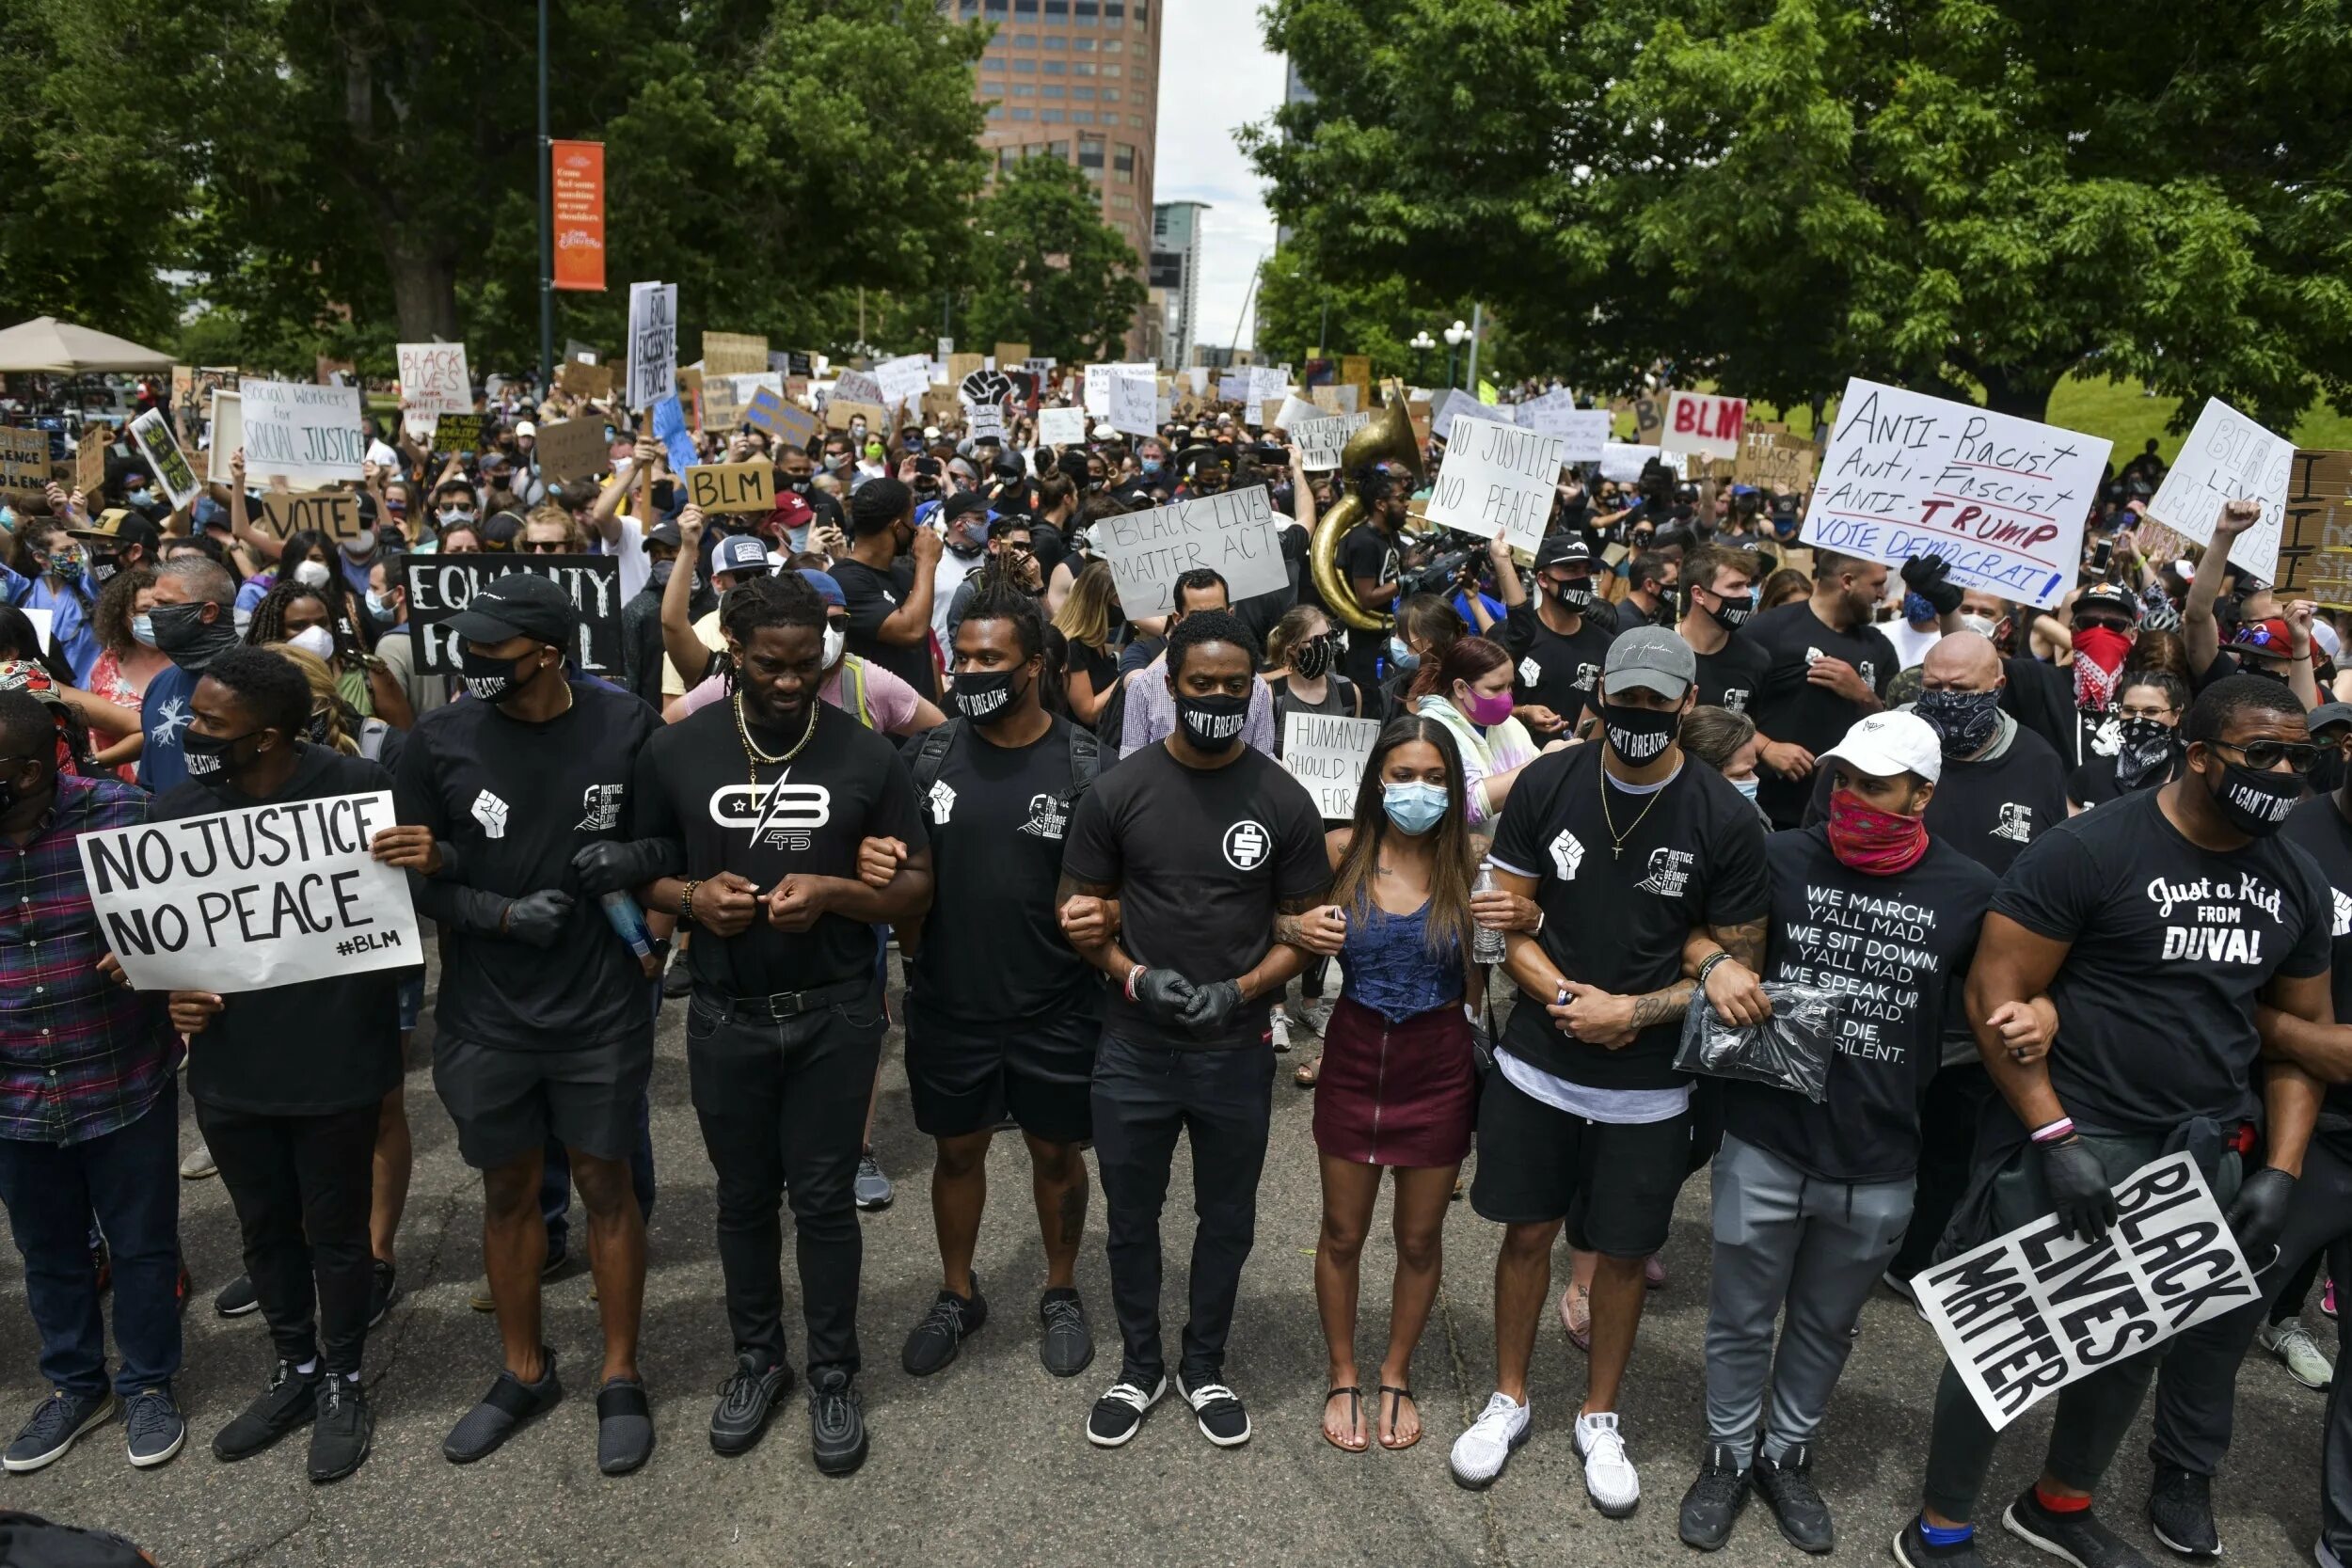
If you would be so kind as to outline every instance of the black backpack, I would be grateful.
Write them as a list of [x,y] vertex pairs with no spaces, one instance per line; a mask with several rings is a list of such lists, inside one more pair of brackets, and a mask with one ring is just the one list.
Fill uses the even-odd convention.
[[[928,807],[930,792],[953,746],[968,727],[968,721],[959,715],[917,736],[910,768],[917,800]],[[1069,733],[1071,778],[1069,806],[1073,815],[1078,801],[1099,775],[1099,751],[1096,736],[1073,722]]]

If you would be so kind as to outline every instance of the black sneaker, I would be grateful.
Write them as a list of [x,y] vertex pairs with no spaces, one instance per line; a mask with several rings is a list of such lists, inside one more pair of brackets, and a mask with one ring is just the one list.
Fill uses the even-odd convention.
[[257,1293],[248,1275],[241,1274],[216,1292],[214,1303],[215,1313],[223,1317],[237,1317],[249,1314],[259,1309],[260,1305]]
[[315,1396],[315,1423],[309,1446],[308,1473],[312,1483],[328,1484],[352,1474],[367,1458],[372,1446],[373,1416],[359,1381],[331,1372],[320,1380]]
[[1977,1548],[1974,1537],[1952,1544],[1940,1546],[1929,1544],[1925,1539],[1920,1519],[1915,1514],[1895,1539],[1891,1547],[1894,1560],[1904,1568],[1984,1568],[1983,1560]]
[[767,1365],[763,1353],[747,1351],[740,1355],[736,1369],[721,1386],[709,1425],[709,1441],[715,1452],[731,1457],[746,1453],[759,1441],[776,1403],[793,1388],[794,1375],[788,1364]]
[[988,1309],[974,1275],[971,1294],[967,1299],[942,1288],[925,1318],[913,1329],[902,1350],[902,1368],[910,1376],[926,1377],[946,1369],[957,1359],[962,1339],[985,1324]]
[[377,1325],[401,1296],[396,1281],[396,1267],[391,1262],[379,1259],[372,1259],[372,1281],[367,1326],[372,1329]]
[[660,983],[660,994],[667,999],[679,999],[691,994],[693,982],[691,969],[683,947],[674,946],[668,957]]
[[851,1374],[837,1366],[812,1370],[809,1398],[813,1456],[819,1472],[831,1476],[850,1475],[862,1465],[868,1452],[868,1440],[862,1411],[862,1400],[854,1386]]
[[126,1401],[127,1457],[135,1468],[158,1467],[176,1456],[185,1444],[186,1421],[177,1407],[168,1383],[143,1389]]
[[1777,1462],[1759,1452],[1754,1466],[1753,1484],[1777,1517],[1786,1540],[1810,1555],[1822,1555],[1834,1550],[1835,1537],[1830,1510],[1810,1479],[1811,1458],[1810,1444],[1795,1445]]
[[2083,1568],[2153,1568],[2146,1558],[2100,1522],[2090,1508],[2061,1514],[2043,1508],[2034,1488],[2030,1486],[2003,1513],[2002,1524],[2013,1535],[2043,1552]]
[[1243,1404],[1228,1386],[1214,1381],[1188,1387],[1180,1374],[1177,1389],[1196,1412],[1200,1432],[1213,1443],[1220,1447],[1236,1447],[1248,1442],[1251,1434],[1250,1425]]
[[1145,1415],[1165,1395],[1168,1385],[1164,1374],[1149,1385],[1124,1378],[1113,1385],[1092,1408],[1087,1426],[1087,1438],[1097,1447],[1117,1448],[1131,1440],[1141,1426]]
[[655,1444],[655,1432],[643,1380],[614,1377],[604,1384],[597,1395],[598,1435],[597,1453],[599,1472],[610,1477],[631,1474],[648,1462]]
[[2217,1557],[2221,1551],[2211,1502],[2211,1478],[2177,1466],[2158,1465],[2153,1475],[2147,1509],[2152,1531],[2163,1545],[2183,1557],[2202,1560]]
[[1088,1368],[1096,1353],[1078,1292],[1071,1287],[1046,1290],[1040,1303],[1039,1315],[1041,1323],[1041,1357],[1045,1370],[1057,1377],[1071,1377]]
[[265,1389],[215,1434],[211,1446],[216,1461],[233,1463],[257,1454],[314,1418],[320,1374],[315,1368],[308,1376],[297,1371],[293,1363],[280,1358],[276,1362],[271,1381]]
[[1703,1551],[1719,1550],[1726,1542],[1750,1493],[1749,1476],[1740,1467],[1737,1454],[1729,1445],[1712,1443],[1707,1450],[1703,1465],[1682,1500],[1679,1515],[1679,1536],[1686,1544]]
[[502,1371],[480,1402],[464,1416],[444,1441],[444,1457],[453,1464],[470,1464],[494,1452],[525,1423],[548,1413],[563,1397],[554,1352],[543,1346],[543,1373],[536,1383],[525,1384],[509,1371]]
[[81,1395],[57,1388],[37,1407],[0,1459],[7,1472],[23,1473],[38,1470],[62,1457],[81,1436],[112,1419],[119,1412],[119,1402],[111,1390]]

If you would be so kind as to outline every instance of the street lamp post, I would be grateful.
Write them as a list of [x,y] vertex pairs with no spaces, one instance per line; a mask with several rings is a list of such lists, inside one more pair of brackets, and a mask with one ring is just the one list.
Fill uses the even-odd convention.
[[1456,374],[1457,350],[1470,336],[1470,329],[1464,322],[1457,320],[1445,329],[1442,335],[1449,347],[1448,387],[1456,386]]
[[1415,381],[1420,382],[1424,379],[1425,359],[1427,352],[1436,347],[1436,341],[1422,328],[1406,344],[1416,352],[1416,367]]

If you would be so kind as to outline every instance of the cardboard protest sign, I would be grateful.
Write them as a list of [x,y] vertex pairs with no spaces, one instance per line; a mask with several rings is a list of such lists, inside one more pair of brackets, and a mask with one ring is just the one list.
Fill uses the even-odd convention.
[[1912,556],[1935,555],[1947,561],[1954,586],[1977,588],[2045,609],[2056,605],[2078,574],[2082,527],[2111,446],[2100,438],[1855,377],[1847,385],[1800,537],[1804,543],[1898,567]]
[[238,392],[216,388],[211,394],[211,442],[207,451],[207,480],[218,484],[232,483],[230,467],[234,454],[243,445],[242,402]]
[[469,413],[462,415],[441,415],[435,425],[430,445],[434,453],[476,452],[484,450],[483,435],[484,416]]
[[2185,1149],[2147,1164],[2113,1188],[2121,1216],[2099,1243],[2083,1243],[2063,1234],[2055,1216],[2045,1216],[1913,1277],[1915,1299],[1989,1424],[1996,1430],[2064,1386],[2260,1297],[2253,1276],[2193,1157]]
[[1246,375],[1229,374],[1218,379],[1216,399],[1222,403],[1236,404],[1246,404],[1252,401],[1249,396],[1249,381]]
[[1789,436],[1783,432],[1760,430],[1751,421],[1743,433],[1740,454],[1734,461],[1732,477],[1736,483],[1785,494],[1802,492],[1815,480],[1817,453],[1811,443]]
[[1425,514],[1430,522],[1491,539],[1502,536],[1514,547],[1533,552],[1546,531],[1560,479],[1563,438],[1491,420],[1464,417],[1455,418],[1450,443]]
[[1158,401],[1155,383],[1151,377],[1120,372],[1111,378],[1109,420],[1115,430],[1139,437],[1151,436],[1156,432]]
[[1351,414],[1359,411],[1359,388],[1352,384],[1326,385],[1311,388],[1311,400],[1317,409],[1327,414]]
[[[129,427],[131,436],[175,510],[188,507],[203,487],[160,409],[151,408],[135,420]],[[103,476],[103,446],[101,470]]]
[[1057,447],[1083,444],[1086,438],[1087,416],[1082,408],[1046,408],[1040,411],[1038,417],[1038,432],[1041,442]]
[[993,356],[997,367],[1001,370],[1025,366],[1030,356],[1030,346],[1027,342],[998,341],[994,344]]
[[739,379],[728,375],[707,375],[702,386],[702,409],[705,431],[724,434],[734,431],[741,422],[742,402],[738,395]]
[[604,472],[611,465],[606,421],[598,418],[585,417],[540,424],[534,452],[543,480],[557,483],[590,479]]
[[768,371],[768,341],[765,336],[707,331],[702,336],[702,364],[707,376],[726,376],[761,373]]
[[76,465],[73,487],[88,498],[95,498],[103,486],[108,455],[109,435],[105,426],[85,428],[76,450]]
[[1672,395],[1670,389],[1661,388],[1636,397],[1632,404],[1636,428],[1636,444],[1661,448],[1667,404]]
[[230,994],[423,962],[405,872],[373,861],[368,848],[375,833],[395,823],[391,793],[386,791],[288,801],[82,834],[76,844],[103,940],[134,988],[154,991],[193,990]]
[[239,391],[248,481],[258,485],[281,475],[294,488],[319,488],[361,479],[367,443],[360,420],[360,391],[355,388],[319,388],[304,384],[249,379],[243,381]]
[[628,319],[627,401],[631,408],[646,408],[675,392],[678,285],[641,281],[630,285]]
[[1314,797],[1322,818],[1327,821],[1347,821],[1354,817],[1358,789],[1381,727],[1379,720],[1294,712],[1285,719],[1281,759],[1283,767]]
[[685,474],[700,461],[699,450],[688,426],[681,399],[672,394],[658,400],[650,405],[652,435],[661,445],[673,473]]
[[364,531],[358,494],[346,491],[296,492],[270,490],[262,493],[262,511],[268,527],[281,539],[297,531],[310,530],[320,531],[339,541],[359,539]]
[[884,430],[888,422],[888,411],[880,404],[848,400],[836,395],[827,401],[825,407],[825,421],[827,429],[848,431],[853,420],[863,419],[868,432],[879,433]]
[[701,464],[687,471],[689,503],[706,513],[770,513],[776,504],[775,467],[771,462],[755,461],[737,464]]
[[1303,421],[1288,433],[1300,451],[1304,467],[1311,471],[1335,470],[1339,467],[1345,444],[1354,434],[1371,423],[1374,416],[1367,411]]
[[511,557],[435,554],[407,556],[403,573],[419,669],[436,673],[457,673],[456,638],[446,629],[447,619],[464,609],[480,587],[516,571],[550,578],[567,590],[580,620],[578,646],[570,652],[581,670],[611,674],[621,670],[618,557],[610,555],[529,555]]
[[835,380],[830,399],[881,405],[885,402],[882,384],[869,372],[852,370],[843,370]]
[[421,415],[421,424],[428,426],[439,416],[470,414],[475,407],[465,346],[457,343],[401,343],[396,345],[401,408],[405,419]]
[[1094,550],[1111,563],[1121,607],[1132,618],[1166,614],[1173,609],[1173,585],[1182,573],[1199,567],[1212,567],[1226,576],[1232,603],[1286,586],[1289,579],[1280,548],[1280,521],[1272,511],[1265,486],[1258,485],[1153,509],[1101,518],[1089,530]]
[[46,432],[9,427],[0,429],[0,493],[20,497],[43,495],[50,477],[50,444]]
[[612,400],[616,393],[617,383],[614,370],[609,366],[595,366],[568,360],[556,369],[556,387],[564,392],[594,400]]
[[2261,503],[2261,520],[2235,540],[2229,553],[2233,563],[2267,581],[2276,575],[2283,512],[2294,458],[2294,445],[2217,399],[2209,399],[2185,442],[2146,509],[2148,515],[2201,545],[2208,542],[2225,501],[2249,499]]
[[1356,403],[1354,411],[1368,409],[1372,403],[1371,372],[1371,359],[1369,356],[1351,355],[1341,356],[1340,381],[1342,385],[1356,388]]
[[[998,377],[1006,388],[1009,388],[1009,379],[1004,379],[1007,367],[1001,362],[993,367],[988,363],[992,356],[973,353],[969,354],[950,354],[942,356],[946,384],[960,387],[975,376],[991,375]],[[981,401],[976,398],[965,401]]]
[[1660,440],[1663,451],[1689,451],[1711,458],[1732,459],[1738,454],[1745,410],[1744,399],[1675,390],[1667,394],[1665,419]]
[[817,416],[796,404],[784,402],[775,393],[763,389],[744,408],[744,422],[752,427],[766,431],[778,445],[806,449],[818,436],[821,427]]
[[2352,451],[2297,450],[2295,453],[2284,511],[2274,591],[2282,599],[2310,598],[2331,610],[2352,604]]

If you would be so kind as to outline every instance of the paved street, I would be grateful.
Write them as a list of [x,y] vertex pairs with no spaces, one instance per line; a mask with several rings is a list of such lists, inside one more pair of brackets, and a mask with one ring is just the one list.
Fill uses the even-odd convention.
[[[812,1469],[797,1398],[752,1457],[723,1462],[705,1440],[710,1396],[730,1360],[712,1239],[712,1183],[688,1101],[679,1007],[665,1009],[652,1097],[661,1193],[653,1224],[644,1358],[661,1443],[644,1473],[608,1481],[593,1467],[596,1320],[584,1274],[550,1286],[548,1321],[569,1396],[549,1418],[485,1464],[461,1471],[439,1457],[442,1435],[495,1372],[492,1322],[467,1306],[479,1269],[477,1193],[421,1065],[407,1079],[418,1164],[399,1256],[405,1294],[370,1346],[370,1380],[378,1419],[373,1458],[353,1481],[318,1490],[302,1478],[300,1438],[233,1469],[212,1460],[208,1439],[267,1374],[267,1341],[258,1316],[226,1323],[210,1312],[211,1292],[239,1268],[228,1197],[217,1180],[185,1185],[183,1232],[199,1290],[180,1394],[194,1421],[188,1450],[158,1474],[134,1473],[113,1427],[46,1472],[0,1483],[6,1505],[128,1532],[166,1564],[749,1564],[1373,1563],[1662,1563],[1685,1560],[1673,1522],[1701,1440],[1705,1180],[1689,1186],[1630,1377],[1627,1419],[1646,1495],[1633,1521],[1605,1522],[1585,1502],[1567,1435],[1583,1368],[1549,1317],[1538,1350],[1534,1436],[1492,1492],[1473,1496],[1449,1481],[1446,1447],[1490,1389],[1492,1230],[1461,1205],[1451,1216],[1447,1283],[1415,1370],[1429,1437],[1408,1453],[1341,1454],[1318,1436],[1325,1364],[1311,1280],[1319,1204],[1308,1101],[1282,1064],[1255,1253],[1246,1279],[1228,1377],[1248,1402],[1257,1436],[1242,1450],[1212,1449],[1171,1398],[1127,1449],[1095,1451],[1079,1428],[1117,1361],[1096,1196],[1080,1276],[1101,1351],[1088,1373],[1060,1383],[1037,1363],[1033,1306],[1041,1270],[1019,1141],[1000,1138],[990,1166],[996,1186],[978,1265],[994,1316],[953,1369],[919,1385],[899,1372],[898,1346],[938,1283],[927,1199],[928,1145],[914,1132],[895,1043],[886,1066],[877,1144],[899,1188],[895,1208],[867,1217],[864,1331],[872,1459],[856,1478],[827,1481]],[[1820,1455],[1841,1533],[1836,1563],[1877,1562],[1914,1499],[1938,1352],[1906,1307],[1885,1296],[1871,1302]],[[2323,1403],[2259,1354],[2243,1378],[2237,1450],[2217,1497],[2230,1561],[2279,1565],[2308,1560],[2316,1520],[2317,1436]],[[40,1394],[21,1283],[0,1290],[0,1411],[12,1424]],[[1724,1560],[1773,1565],[1805,1562],[1751,1506]],[[1993,1492],[2003,1499],[2029,1479],[2048,1418],[2037,1412],[2007,1444]],[[2136,1435],[2112,1490],[2116,1521],[2159,1558],[2137,1517],[2147,1472]],[[1365,1383],[1377,1364],[1391,1255],[1368,1248]],[[1168,1229],[1169,1302],[1181,1303],[1190,1225],[1181,1160]],[[1996,1532],[1988,1560],[2020,1564],[2028,1555]]]

